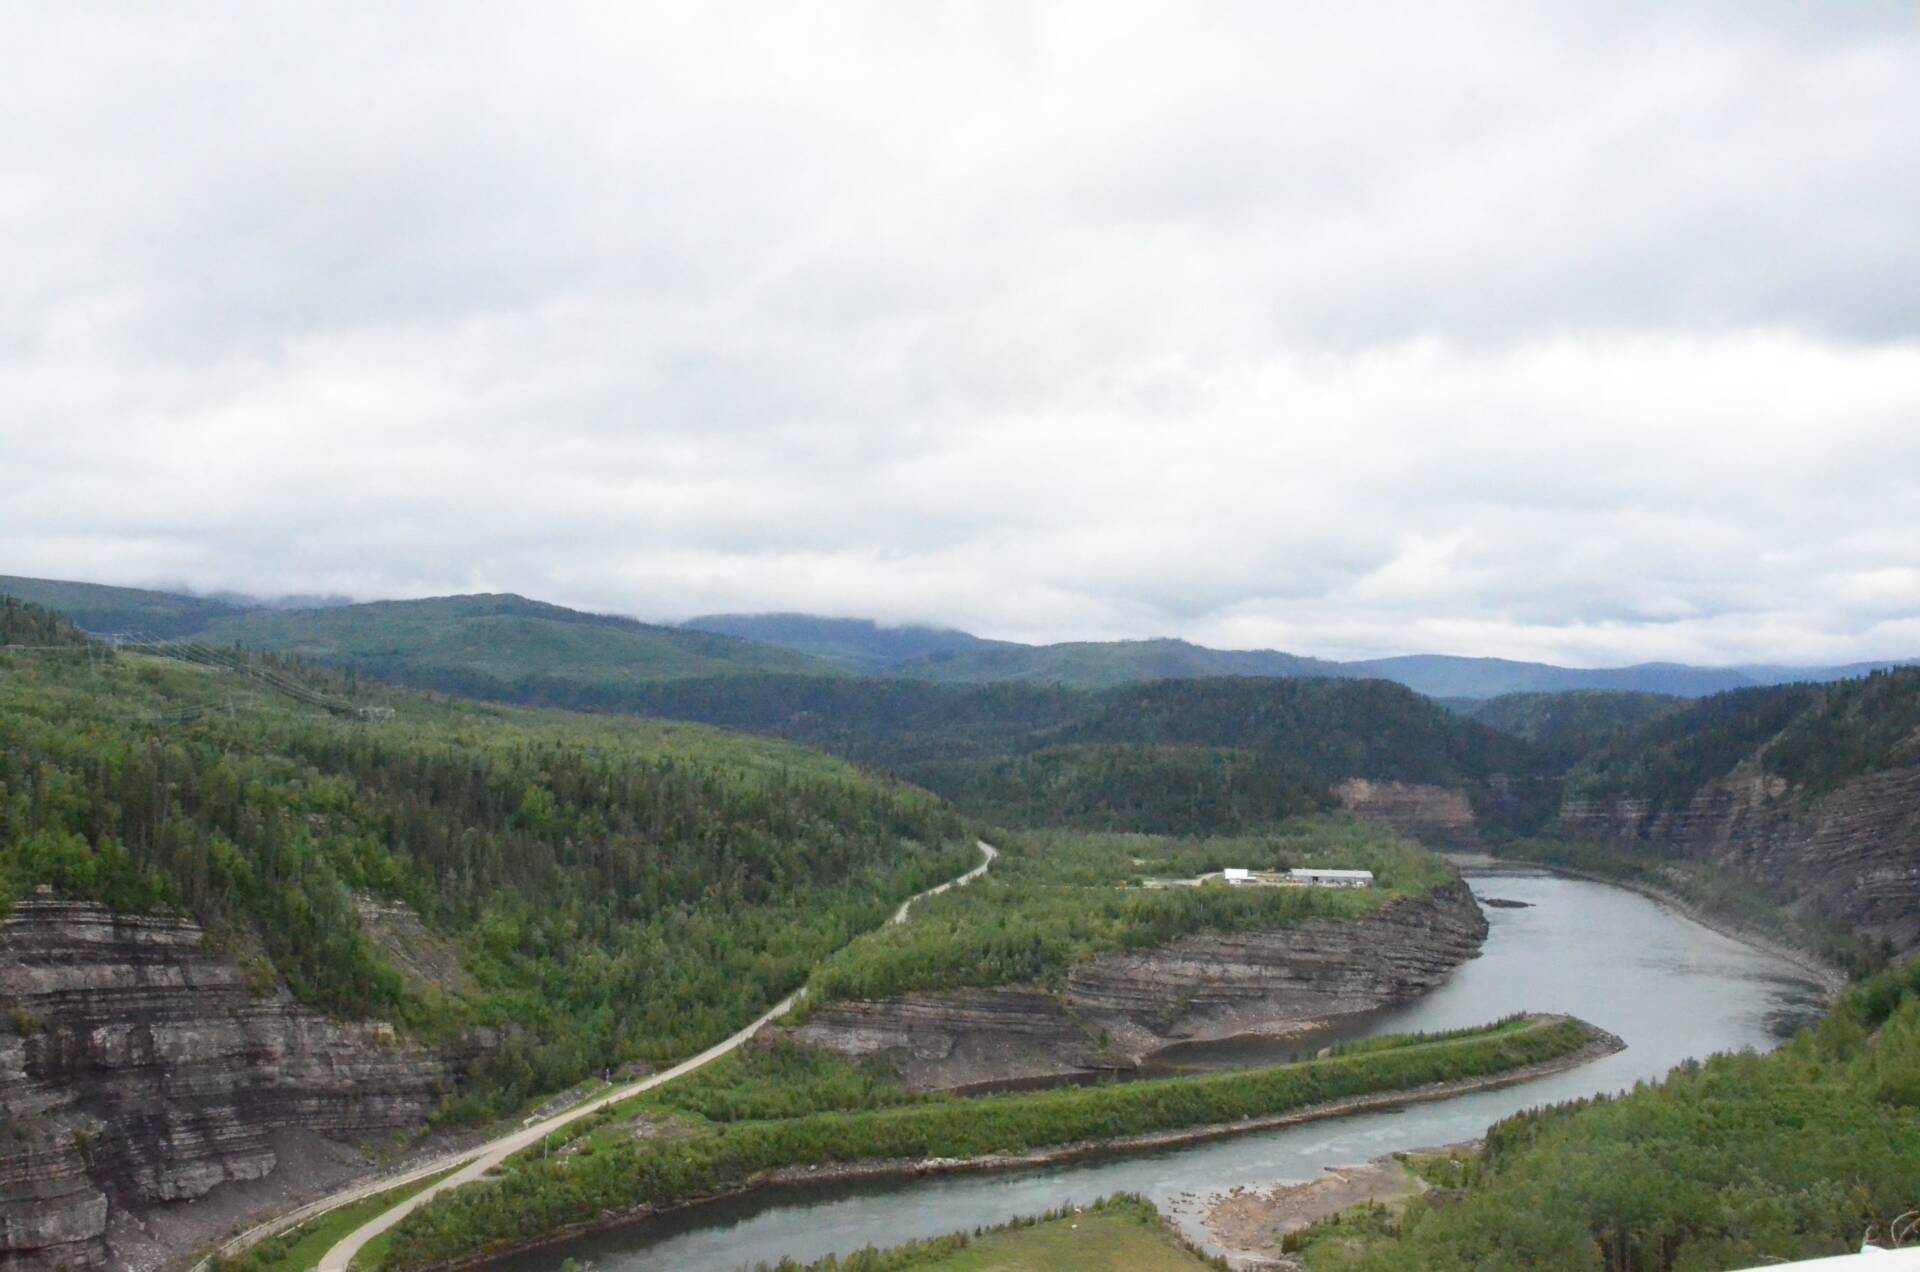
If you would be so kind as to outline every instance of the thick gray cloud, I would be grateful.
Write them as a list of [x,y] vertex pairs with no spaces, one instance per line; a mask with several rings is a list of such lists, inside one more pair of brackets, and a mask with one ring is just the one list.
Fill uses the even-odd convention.
[[1920,651],[1920,149],[1920,29],[1908,5],[1494,5],[182,6],[166,10],[45,2],[0,13],[0,572],[369,597],[497,588],[650,617],[769,607],[932,620],[1023,639],[1165,634],[1334,655],[1430,650],[1584,661],[1840,660]]

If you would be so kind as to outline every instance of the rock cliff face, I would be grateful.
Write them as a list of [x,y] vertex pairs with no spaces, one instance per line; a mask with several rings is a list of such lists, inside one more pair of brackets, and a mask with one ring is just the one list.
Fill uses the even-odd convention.
[[1104,954],[1075,969],[1061,998],[1029,989],[974,990],[831,1004],[792,1032],[793,1040],[849,1056],[888,1055],[916,1089],[948,1089],[981,1083],[1069,1077],[1137,1065],[1143,1056],[1175,1042],[1216,1039],[1247,1032],[1297,1032],[1334,1017],[1413,997],[1439,983],[1456,965],[1477,953],[1488,927],[1465,884],[1457,882],[1427,897],[1400,900],[1359,921],[1314,920],[1291,928],[1229,935],[1193,935],[1150,950]]
[[0,1103],[7,1133],[0,1141],[0,1267],[39,1270],[117,1266],[105,1236],[115,1207],[134,1213],[201,1196],[226,1181],[260,1178],[275,1169],[274,1130],[302,1126],[332,1137],[419,1125],[449,1078],[442,1061],[397,1041],[383,1023],[341,1023],[302,1008],[283,993],[257,995],[239,964],[206,948],[199,927],[180,920],[120,915],[95,905],[41,899],[19,904],[0,930]]
[[1442,847],[1473,848],[1479,845],[1475,813],[1465,792],[1436,786],[1351,778],[1334,787],[1334,794],[1344,808],[1360,820],[1384,825],[1405,836]]
[[1826,794],[1812,795],[1748,764],[1706,787],[1683,807],[1660,809],[1642,800],[1568,801],[1561,810],[1561,828],[1569,836],[1703,860],[1755,884],[1794,905],[1840,918],[1869,934],[1887,938],[1900,953],[1920,947],[1920,766],[1869,774]]

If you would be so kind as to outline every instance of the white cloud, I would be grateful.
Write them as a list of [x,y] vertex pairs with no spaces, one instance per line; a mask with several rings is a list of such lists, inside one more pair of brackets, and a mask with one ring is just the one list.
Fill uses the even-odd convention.
[[697,8],[203,7],[187,13],[62,4],[0,13],[0,465],[0,571],[370,597],[493,587],[654,617],[725,608],[786,608],[941,621],[1023,639],[1162,634],[1335,655],[1434,649],[1598,662],[1835,659],[1920,653],[1920,344],[1910,298],[1920,292],[1920,165],[1905,121],[1920,115],[1920,36],[1892,10],[1779,7],[1165,6]]

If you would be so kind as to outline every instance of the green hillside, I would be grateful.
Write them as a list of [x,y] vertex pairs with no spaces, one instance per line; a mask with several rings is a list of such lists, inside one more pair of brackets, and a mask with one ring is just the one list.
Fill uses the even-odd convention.
[[1406,688],[1386,681],[1304,679],[1270,680],[1219,679],[1157,682],[1096,694],[1085,717],[1049,736],[1052,743],[1113,743],[1216,746],[1258,751],[1284,757],[1323,780],[1359,777],[1448,785],[1540,769],[1540,760],[1526,743],[1454,714]]
[[[565,685],[539,685],[540,701],[554,705],[616,709],[778,735],[827,749],[862,763],[917,773],[917,766],[1009,758],[1061,747],[1224,748],[1267,755],[1324,782],[1355,776],[1448,785],[1471,784],[1496,775],[1541,774],[1549,769],[1529,744],[1449,711],[1403,687],[1385,681],[1237,678],[1168,680],[1093,691],[1026,683],[961,686],[875,678],[738,676],[634,685],[615,695],[569,694]],[[972,781],[958,769],[941,769],[936,780],[965,786]]]
[[999,644],[985,649],[932,655],[895,666],[894,674],[952,684],[978,684],[1010,681],[1055,684],[1083,688],[1100,688],[1169,678],[1335,676],[1345,674],[1339,664],[1273,651],[1214,650],[1171,639],[1065,643],[1041,646]]
[[652,625],[621,617],[590,614],[510,595],[491,594],[371,603],[300,611],[254,611],[228,616],[205,627],[197,638],[208,644],[232,644],[284,654],[417,687],[495,698],[526,697],[525,685],[549,681],[610,689],[651,681],[757,672],[841,674],[836,665],[794,652],[730,637]]
[[1567,768],[1591,754],[1629,738],[1654,721],[1688,707],[1686,699],[1660,694],[1596,690],[1578,690],[1554,693],[1515,693],[1457,707],[1462,714],[1534,746],[1546,761],[1557,768]]
[[82,629],[96,633],[138,633],[167,640],[192,635],[216,620],[240,614],[241,608],[219,600],[140,589],[116,587],[87,583],[0,576],[0,593],[59,612]]
[[1505,659],[1443,655],[1411,655],[1344,663],[1345,674],[1390,679],[1433,697],[1489,698],[1512,693],[1555,693],[1587,689],[1695,697],[1753,685],[1755,681],[1737,669],[1651,663],[1615,668],[1574,668]]
[[919,658],[1003,646],[1004,642],[989,641],[961,631],[916,624],[886,626],[867,619],[829,618],[793,613],[707,615],[684,621],[681,628],[757,641],[832,660],[852,670],[872,673]]
[[[880,922],[903,897],[969,867],[977,857],[953,812],[924,792],[871,778],[816,751],[689,726],[469,705],[385,692],[371,719],[317,712],[253,675],[99,651],[0,654],[0,898],[18,898],[41,884],[130,911],[185,910],[251,958],[261,983],[284,982],[301,1000],[337,1013],[391,1018],[431,1041],[483,1026],[504,1030],[507,1045],[486,1063],[477,1093],[496,1096],[558,1087],[624,1058],[675,1059],[720,1039],[792,989],[831,951]],[[406,978],[361,918],[356,896],[408,903],[446,952],[447,973],[429,984]],[[281,664],[272,679],[300,678],[306,691],[353,700],[354,683]],[[10,629],[27,620],[0,609]]]
[[[907,992],[1018,984],[1060,989],[1073,966],[1103,951],[1157,946],[1191,933],[1280,929],[1313,919],[1346,919],[1370,914],[1399,897],[1423,895],[1458,878],[1443,858],[1381,828],[1338,817],[1296,819],[1257,834],[1234,837],[1177,837],[1044,830],[1005,837],[993,870],[974,884],[917,902],[912,923],[873,930],[835,953],[812,977],[803,1012],[836,1000],[891,998]],[[1194,887],[1142,888],[1143,880],[1190,878],[1230,866],[1282,870],[1297,866],[1370,869],[1376,885],[1369,889],[1239,888],[1216,882]]]
[[1288,760],[1257,752],[1199,747],[1080,746],[1051,748],[1019,756],[931,763],[903,768],[902,776],[945,797],[964,812],[1001,825],[1075,827],[1088,830],[1133,831],[1155,834],[1232,834],[1270,825],[1296,815],[1325,811],[1335,804],[1325,785]]
[[1415,1166],[1440,1186],[1398,1213],[1374,1207],[1302,1234],[1290,1243],[1309,1272],[1480,1272],[1484,1269],[1710,1269],[1747,1268],[1857,1252],[1864,1240],[1888,1247],[1920,1193],[1920,962],[1858,986],[1821,1022],[1772,1055],[1727,1054],[1685,1063],[1662,1082],[1624,1094],[1526,1112],[1491,1127],[1481,1152]]
[[1866,773],[1920,762],[1920,668],[1907,668],[1819,685],[1797,684],[1718,695],[1660,718],[1633,735],[1596,753],[1569,776],[1569,795],[1590,799],[1621,796],[1647,799],[1662,807],[1684,804],[1706,784],[1731,772],[1742,762],[1755,761],[1766,771],[1810,790],[1827,790]]

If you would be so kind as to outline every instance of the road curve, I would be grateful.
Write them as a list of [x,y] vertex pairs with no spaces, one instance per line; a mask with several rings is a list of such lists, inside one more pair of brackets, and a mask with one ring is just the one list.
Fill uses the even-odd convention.
[[[346,1272],[355,1256],[371,1240],[392,1228],[419,1206],[443,1192],[470,1183],[517,1153],[578,1119],[695,1071],[739,1048],[769,1022],[789,1011],[805,994],[804,986],[785,998],[741,1030],[721,1042],[668,1069],[607,1092],[553,1116],[481,1144],[445,1156],[409,1170],[330,1195],[240,1234],[219,1248],[217,1254],[230,1257],[267,1238],[323,1213],[458,1167],[451,1174],[373,1218],[329,1249],[317,1264],[318,1272]],[[908,898],[891,916],[889,924],[905,923],[914,902],[972,882],[983,875],[999,852],[984,841],[975,841],[983,857],[979,865],[956,878]],[[193,1272],[204,1272],[208,1261],[202,1260]]]

